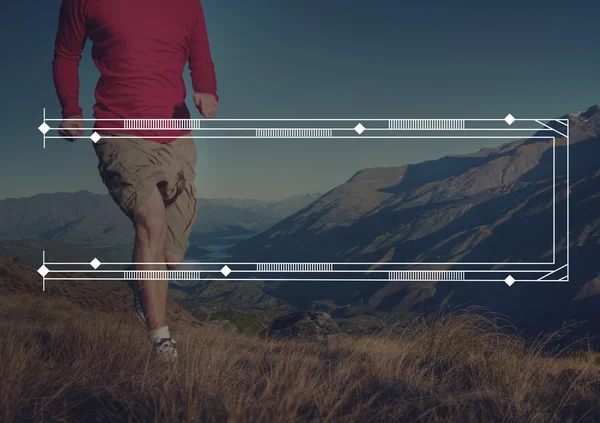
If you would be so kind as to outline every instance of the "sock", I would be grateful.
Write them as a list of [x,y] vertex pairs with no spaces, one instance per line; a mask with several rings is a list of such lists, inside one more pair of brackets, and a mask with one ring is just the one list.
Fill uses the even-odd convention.
[[152,331],[150,331],[150,338],[153,343],[157,343],[161,341],[159,340],[166,339],[170,339],[170,335],[169,331],[168,326],[164,326],[160,328]]

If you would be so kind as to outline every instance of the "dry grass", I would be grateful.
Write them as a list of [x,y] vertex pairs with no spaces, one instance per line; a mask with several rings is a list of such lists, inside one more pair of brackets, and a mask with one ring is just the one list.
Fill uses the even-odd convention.
[[181,356],[178,368],[153,366],[147,359],[146,339],[142,327],[128,316],[86,312],[61,298],[46,299],[23,296],[0,302],[0,328],[3,338],[0,348],[0,421],[143,422],[403,422],[411,421],[478,422],[568,422],[600,421],[600,364],[595,353],[562,358],[545,355],[541,343],[528,344],[502,331],[490,319],[473,314],[455,314],[420,323],[398,339],[362,338],[331,346],[259,340],[210,328],[196,327],[181,323],[174,328]]

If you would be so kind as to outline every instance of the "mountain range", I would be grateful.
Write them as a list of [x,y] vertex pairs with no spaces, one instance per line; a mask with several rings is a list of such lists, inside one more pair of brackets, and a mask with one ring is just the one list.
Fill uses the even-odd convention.
[[[413,165],[365,169],[355,173],[347,182],[334,188],[315,201],[265,231],[232,247],[233,261],[310,262],[478,262],[539,261],[552,259],[552,192],[553,156],[552,141],[530,137],[493,148],[487,148],[472,154],[450,156]],[[272,284],[270,294],[300,307],[323,303],[339,317],[368,313],[386,318],[407,319],[419,313],[439,311],[442,307],[475,304],[506,314],[526,327],[538,329],[560,324],[571,318],[588,321],[587,329],[600,327],[591,317],[600,306],[600,267],[596,261],[600,248],[600,107],[595,105],[583,111],[566,115],[570,122],[570,215],[571,282],[562,284],[524,284],[512,286],[463,282],[383,282],[323,283],[289,282]],[[565,167],[556,167],[556,220],[565,222],[566,198]],[[557,163],[565,163],[566,139],[557,137],[555,151]],[[557,232],[557,254],[566,248],[565,233]],[[533,135],[548,135],[551,130],[543,130]]]
[[[41,194],[26,198],[12,198],[0,200],[0,256],[11,257],[20,256],[26,264],[36,265],[41,258],[41,250],[46,249],[52,261],[78,261],[92,259],[95,254],[102,253],[105,260],[122,259],[129,260],[134,233],[131,222],[119,209],[110,197],[85,191],[73,193],[63,193]],[[320,194],[296,195],[281,201],[268,201],[233,199],[198,199],[197,220],[192,230],[191,241],[195,243],[210,243],[214,238],[236,235],[251,235],[267,229],[278,221],[318,198]],[[206,252],[201,247],[193,246],[191,252],[198,256]],[[35,255],[35,262],[30,261]]]

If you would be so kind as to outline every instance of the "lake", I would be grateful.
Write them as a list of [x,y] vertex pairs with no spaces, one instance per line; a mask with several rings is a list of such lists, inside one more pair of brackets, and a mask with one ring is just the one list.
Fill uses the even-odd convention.
[[[250,234],[234,235],[208,238],[204,241],[191,242],[189,251],[185,258],[184,262],[207,261],[221,262],[232,256],[224,251],[242,241],[250,238],[256,234]],[[208,252],[208,254],[199,256],[194,254],[194,247],[201,249]]]

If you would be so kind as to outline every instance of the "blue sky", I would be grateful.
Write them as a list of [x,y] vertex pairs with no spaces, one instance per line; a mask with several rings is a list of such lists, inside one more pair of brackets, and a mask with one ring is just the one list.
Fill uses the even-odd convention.
[[[508,113],[525,118],[556,117],[600,102],[597,76],[600,72],[600,56],[597,52],[597,18],[600,14],[600,3],[571,7],[566,3],[533,1],[521,2],[424,2],[328,0],[287,1],[209,0],[203,1],[221,97],[220,118],[502,118]],[[0,198],[28,196],[43,192],[87,190],[105,192],[98,175],[96,159],[89,140],[83,139],[74,144],[52,139],[44,150],[38,128],[45,107],[48,117],[59,117],[60,111],[54,90],[51,63],[60,0],[25,0],[4,5],[1,20],[3,97],[0,167]],[[350,178],[354,172],[365,167],[403,165],[450,154],[476,151],[484,145],[472,142],[452,143],[327,140],[198,140],[198,196],[277,199],[301,193],[324,192]],[[91,118],[94,88],[98,75],[91,60],[89,43],[81,65],[81,103],[87,118]]]

